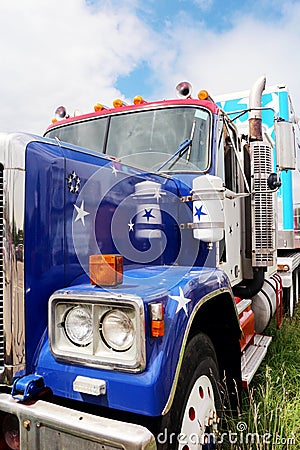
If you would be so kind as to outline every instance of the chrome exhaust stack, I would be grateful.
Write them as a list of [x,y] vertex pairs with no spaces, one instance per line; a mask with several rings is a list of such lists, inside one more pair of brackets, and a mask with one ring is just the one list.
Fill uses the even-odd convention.
[[262,93],[265,88],[266,82],[266,77],[262,76],[256,81],[252,87],[249,97],[249,110],[250,108],[249,117],[249,142],[258,141],[263,141],[262,130],[262,116],[261,105]]

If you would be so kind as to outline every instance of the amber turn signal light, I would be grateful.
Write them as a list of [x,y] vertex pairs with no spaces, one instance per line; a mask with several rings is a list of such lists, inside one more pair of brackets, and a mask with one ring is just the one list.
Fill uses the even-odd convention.
[[164,336],[164,307],[162,303],[160,302],[154,302],[149,305],[150,310],[151,326],[151,336],[154,337],[160,337]]
[[122,283],[123,279],[123,258],[121,255],[111,254],[102,255],[101,253],[97,255],[91,255],[89,259],[90,275],[90,282],[95,285],[102,286],[115,286]]

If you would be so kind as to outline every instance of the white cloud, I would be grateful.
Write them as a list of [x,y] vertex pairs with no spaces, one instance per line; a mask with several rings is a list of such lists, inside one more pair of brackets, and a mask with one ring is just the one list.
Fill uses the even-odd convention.
[[165,47],[167,52],[158,54],[152,63],[160,77],[166,80],[157,95],[163,95],[163,91],[169,95],[173,95],[174,87],[179,80],[187,79],[192,83],[195,91],[205,88],[213,95],[229,92],[249,89],[256,79],[261,75],[266,74],[268,85],[284,83],[289,86],[296,110],[300,116],[300,93],[299,84],[300,62],[298,55],[298,50],[300,46],[300,3],[282,2],[282,16],[280,20],[271,22],[267,20],[265,16],[260,16],[258,11],[256,15],[240,15],[237,9],[232,15],[232,27],[219,33],[210,29],[205,24],[194,21],[190,16],[189,22],[186,17],[173,27],[168,29]]
[[[137,0],[109,1],[94,2],[95,8],[88,7],[83,0],[27,0],[23,2],[13,0],[0,3],[0,52],[1,56],[0,95],[1,100],[0,121],[0,131],[19,130],[42,133],[50,122],[55,108],[60,104],[66,105],[70,113],[77,109],[86,112],[93,109],[95,103],[111,104],[112,99],[122,95],[126,97],[126,92],[121,93],[115,88],[118,75],[127,75],[144,60],[152,70],[148,78],[156,83],[152,98],[174,96],[176,83],[187,78],[193,85],[195,92],[202,88],[208,89],[212,95],[249,88],[259,75],[266,74],[268,84],[287,82],[291,91],[296,112],[300,117],[300,90],[298,86],[300,67],[298,52],[300,41],[300,5],[296,2],[281,2],[281,21],[269,21],[258,15],[242,15],[237,6],[231,17],[232,27],[219,33],[191,16],[192,10],[179,11],[176,19],[158,33],[146,23],[145,5]],[[147,8],[155,8],[155,1],[148,3]],[[266,0],[262,3],[266,11]],[[178,6],[186,3],[178,1]],[[216,6],[210,3],[211,10]],[[151,23],[155,26],[153,15]]]
[[120,94],[114,87],[117,75],[128,73],[134,66],[152,47],[148,28],[134,14],[130,4],[112,9],[108,1],[103,3],[101,9],[93,10],[87,7],[83,0],[28,0],[24,3],[16,0],[8,2],[0,2],[0,39],[1,71],[0,96],[1,100],[0,127],[2,131],[20,130],[38,133],[42,133],[51,120],[55,107],[62,103],[66,105],[72,113],[77,108],[85,112],[93,109],[93,105],[99,101],[111,104],[111,100]]

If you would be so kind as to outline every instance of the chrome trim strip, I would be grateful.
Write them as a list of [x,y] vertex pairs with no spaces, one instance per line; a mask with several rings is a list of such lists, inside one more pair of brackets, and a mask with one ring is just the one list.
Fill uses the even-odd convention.
[[228,292],[232,297],[232,292],[230,288],[224,287],[210,293],[203,297],[197,304],[192,313],[190,317],[186,328],[182,344],[178,361],[173,382],[167,402],[162,412],[162,415],[166,415],[169,411],[172,405],[177,385],[180,372],[185,350],[189,333],[195,316],[198,311],[203,304],[210,300],[218,295]]
[[4,223],[3,219],[4,213],[3,190],[3,170],[4,168],[2,164],[0,164],[0,367],[4,366],[4,335],[3,312],[4,304],[3,293],[4,279],[3,268],[4,236]]
[[12,380],[15,375],[23,373],[25,369],[25,345],[24,288],[24,260],[23,256],[24,248],[23,244],[25,195],[25,153],[27,144],[33,140],[33,136],[20,133],[14,134],[0,133],[0,163],[3,167],[3,197],[2,201],[3,211],[3,221],[1,225],[3,232],[3,265],[1,269],[3,280],[3,326],[4,352],[0,374],[0,383],[11,384]]

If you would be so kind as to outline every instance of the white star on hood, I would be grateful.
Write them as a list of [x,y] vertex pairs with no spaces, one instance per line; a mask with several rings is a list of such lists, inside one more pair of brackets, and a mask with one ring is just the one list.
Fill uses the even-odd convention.
[[84,200],[82,200],[80,208],[75,204],[74,205],[75,208],[77,212],[77,217],[75,218],[75,222],[79,220],[81,220],[83,225],[85,226],[85,222],[84,218],[85,216],[90,214],[90,213],[84,210]]
[[179,296],[170,296],[170,298],[176,301],[177,301],[178,305],[177,304],[176,315],[182,308],[187,316],[188,314],[186,305],[192,300],[188,298],[185,298],[183,291],[181,287],[179,287]]

